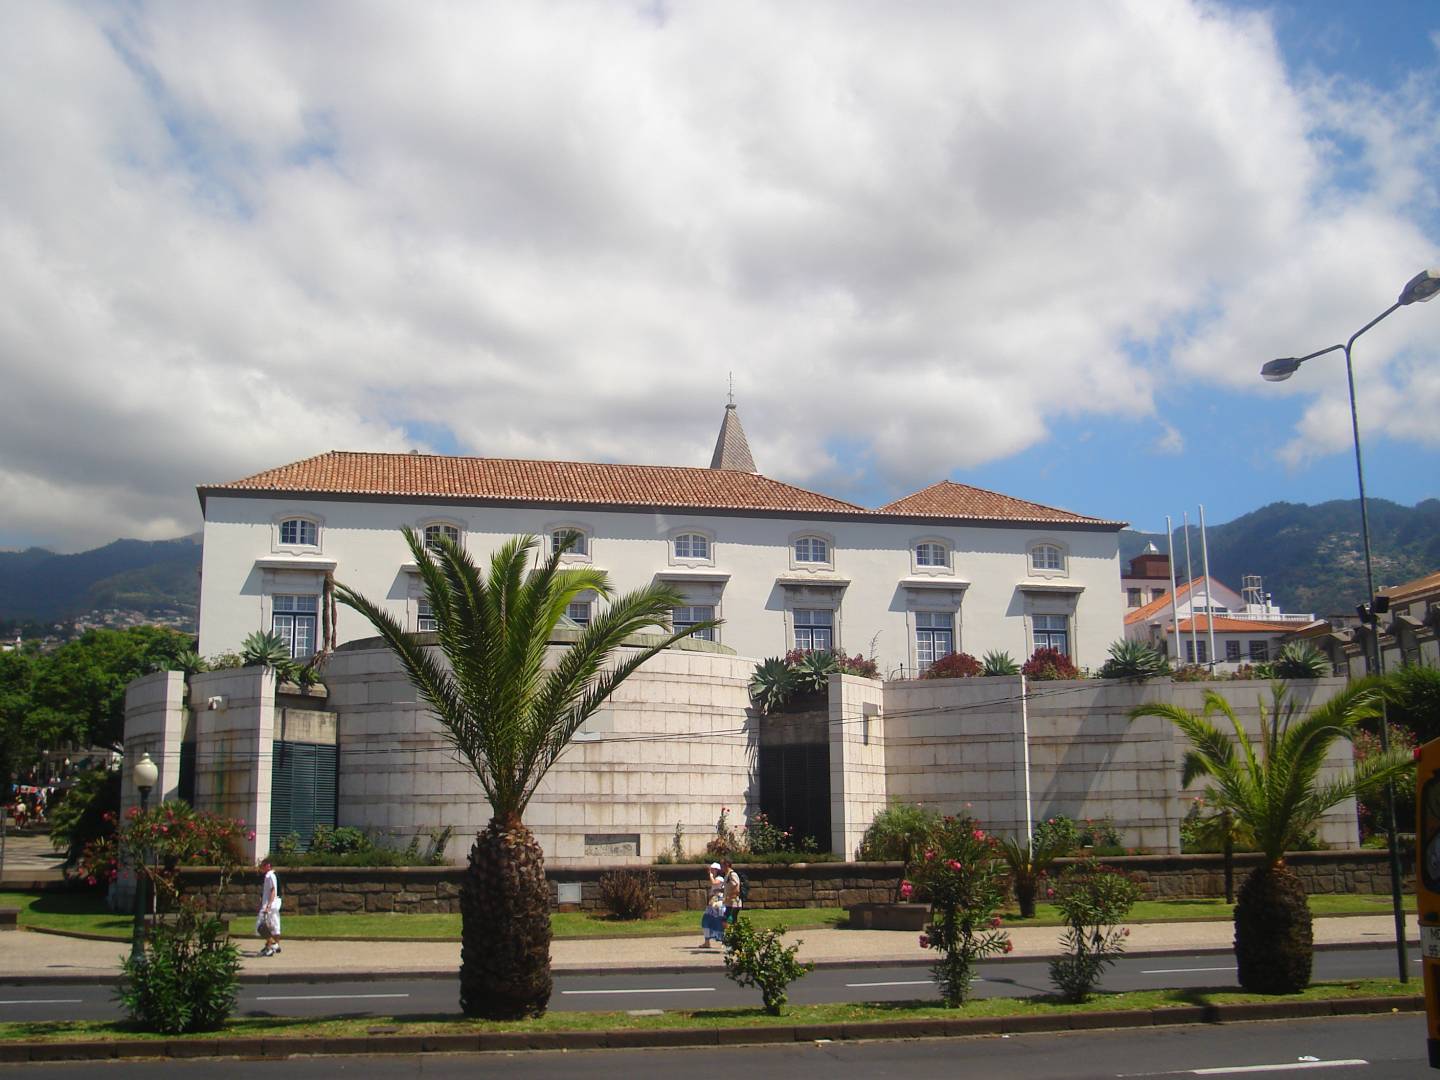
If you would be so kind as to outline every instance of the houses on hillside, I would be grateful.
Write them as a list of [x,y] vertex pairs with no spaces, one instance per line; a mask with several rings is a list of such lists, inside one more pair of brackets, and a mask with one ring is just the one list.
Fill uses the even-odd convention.
[[[1083,667],[1099,668],[1122,629],[1117,523],[943,480],[879,508],[868,508],[765,477],[757,471],[735,405],[726,407],[710,468],[513,460],[433,455],[333,451],[238,480],[198,488],[205,521],[199,633],[202,654],[233,650],[256,629],[277,632],[297,657],[373,634],[368,624],[346,609],[327,630],[326,591],[336,579],[383,603],[406,627],[421,632],[434,627],[401,528],[408,524],[433,542],[448,536],[482,563],[501,542],[523,532],[541,536],[550,551],[572,533],[578,538],[562,562],[604,569],[622,592],[657,580],[674,586],[686,601],[673,612],[676,625],[722,618],[710,639],[742,656],[760,658],[803,647],[874,656],[884,675],[916,674],[950,651],[1005,651],[1021,661],[1041,645],[1057,648]],[[603,601],[589,596],[571,607],[570,618],[583,626]]]

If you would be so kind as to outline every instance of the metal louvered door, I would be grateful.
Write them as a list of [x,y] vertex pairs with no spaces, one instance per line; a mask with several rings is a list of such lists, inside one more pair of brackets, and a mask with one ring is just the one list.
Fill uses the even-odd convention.
[[821,851],[829,851],[831,844],[829,750],[827,743],[768,747],[760,747],[759,754],[760,807],[774,826],[790,830],[797,841],[813,836]]
[[271,818],[271,847],[293,832],[299,837],[301,849],[307,850],[317,825],[335,826],[336,820],[338,754],[335,746],[275,741],[272,771]]

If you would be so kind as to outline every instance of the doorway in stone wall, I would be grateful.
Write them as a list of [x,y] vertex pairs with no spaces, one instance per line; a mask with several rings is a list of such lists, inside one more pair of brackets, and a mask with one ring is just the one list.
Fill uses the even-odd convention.
[[829,747],[827,743],[761,746],[758,753],[760,809],[773,824],[781,829],[789,829],[797,840],[813,836],[821,852],[831,851],[830,780]]

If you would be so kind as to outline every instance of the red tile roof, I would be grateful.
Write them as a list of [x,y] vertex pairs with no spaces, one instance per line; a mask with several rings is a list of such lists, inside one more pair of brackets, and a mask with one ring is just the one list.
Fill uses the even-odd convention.
[[1087,517],[979,489],[944,481],[874,511],[760,475],[736,470],[481,458],[426,454],[332,451],[235,481],[198,487],[202,503],[208,495],[236,492],[463,499],[505,502],[810,513],[831,515],[958,519],[1119,528],[1125,524]]
[[879,513],[910,517],[949,518],[981,520],[1008,520],[1037,523],[1102,525],[1120,528],[1126,523],[1098,519],[950,481],[944,480],[879,508]]
[[[1164,611],[1168,614],[1173,598],[1167,594],[1140,607],[1127,611],[1123,622],[1128,625],[1147,620]],[[1192,587],[1203,583],[1203,577],[1197,577],[1191,581],[1177,585],[1173,600],[1178,603],[1187,595]]]
[[500,459],[419,454],[331,451],[229,483],[201,486],[200,496],[230,492],[333,494],[446,498],[573,504],[864,514],[865,508],[758,475],[734,470]]
[[1389,597],[1393,603],[1404,603],[1427,596],[1440,590],[1440,571],[1438,571],[1398,585],[1384,587],[1378,590],[1379,593]]
[[[1268,621],[1232,618],[1217,614],[1214,620],[1214,628],[1217,633],[1290,633],[1307,625],[1293,621]],[[1209,624],[1207,615],[1195,616],[1193,629],[1198,632],[1208,632]],[[1192,631],[1192,619],[1185,618],[1180,621],[1180,633],[1187,633]]]

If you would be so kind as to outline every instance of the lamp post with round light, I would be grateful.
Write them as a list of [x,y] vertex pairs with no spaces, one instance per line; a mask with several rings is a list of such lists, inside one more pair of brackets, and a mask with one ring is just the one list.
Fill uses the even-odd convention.
[[[139,963],[145,960],[144,946],[145,932],[144,916],[146,892],[146,879],[141,865],[135,866],[135,897],[131,955],[132,961]],[[158,780],[158,768],[146,752],[133,768],[132,778],[140,796],[140,810],[143,815],[147,808],[149,793]]]
[[[1361,607],[1362,618],[1372,625],[1373,652],[1366,650],[1366,667],[1378,675],[1384,674],[1384,660],[1381,645],[1368,518],[1368,511],[1352,362],[1352,347],[1357,339],[1399,308],[1432,299],[1440,290],[1440,269],[1427,269],[1414,276],[1405,286],[1396,302],[1358,330],[1343,344],[1333,345],[1304,356],[1275,359],[1263,365],[1260,375],[1268,381],[1277,382],[1287,380],[1308,360],[1337,351],[1344,351],[1352,425],[1352,432],[1358,482],[1367,600]],[[1401,872],[1396,835],[1396,806],[1394,784],[1387,781],[1385,795],[1390,826],[1387,832],[1399,981],[1407,982],[1409,977],[1406,944]],[[1380,729],[1382,751],[1388,754],[1391,747],[1383,701]]]

